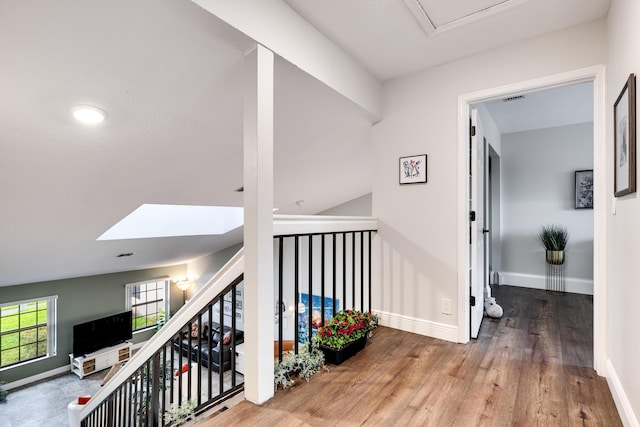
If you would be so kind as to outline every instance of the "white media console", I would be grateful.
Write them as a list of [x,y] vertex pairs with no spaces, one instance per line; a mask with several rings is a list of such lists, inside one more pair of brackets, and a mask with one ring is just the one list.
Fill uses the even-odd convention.
[[113,365],[127,361],[131,357],[132,349],[132,343],[126,342],[114,346],[105,348],[83,356],[76,357],[72,354],[69,355],[71,367],[71,372],[77,375],[81,379],[90,374],[112,367]]

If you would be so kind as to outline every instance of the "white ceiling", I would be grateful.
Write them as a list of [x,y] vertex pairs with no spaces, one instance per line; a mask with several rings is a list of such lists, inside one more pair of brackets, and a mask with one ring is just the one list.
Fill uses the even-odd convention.
[[[598,19],[606,15],[612,0],[509,0],[501,2],[494,0],[419,0],[425,11],[437,20],[457,22],[442,26],[433,35],[428,35],[407,5],[411,0],[284,0],[295,10],[324,34],[383,80],[451,61],[511,43]],[[486,9],[488,3],[504,3],[497,7]]]
[[[592,122],[594,117],[593,100],[593,82],[583,83],[526,93],[510,95],[507,99],[498,99],[484,103],[499,130],[502,134],[583,123]],[[512,100],[508,98],[517,98]]]
[[[0,0],[0,200],[0,286],[152,267],[189,261],[241,241],[241,229],[219,236],[196,236],[96,241],[101,234],[143,204],[242,206],[242,194],[232,191],[242,185],[242,55],[254,42],[187,0],[59,0],[52,2],[29,0]],[[529,0],[496,15],[486,14],[428,35],[402,0],[285,0],[314,25],[383,80],[536,35],[598,18],[606,12],[610,0]],[[283,213],[315,213],[372,191],[371,125],[357,107],[280,58],[276,61],[275,136],[275,206]],[[74,123],[69,111],[78,104],[96,105],[109,113],[104,123],[92,128]],[[135,252],[135,256],[118,258],[117,254]]]

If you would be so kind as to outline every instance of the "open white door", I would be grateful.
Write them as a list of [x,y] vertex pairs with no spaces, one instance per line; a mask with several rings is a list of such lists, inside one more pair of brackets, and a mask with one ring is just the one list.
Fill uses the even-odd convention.
[[488,153],[486,140],[484,136],[476,107],[471,109],[470,138],[470,217],[470,285],[471,307],[470,332],[472,338],[477,338],[484,313],[484,291],[488,276],[487,266],[488,260],[486,250],[486,239],[488,232],[485,222],[487,217],[486,210],[487,157]]

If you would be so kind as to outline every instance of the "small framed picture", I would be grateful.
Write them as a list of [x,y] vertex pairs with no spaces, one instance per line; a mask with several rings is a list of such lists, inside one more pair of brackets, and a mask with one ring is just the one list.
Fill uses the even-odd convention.
[[619,197],[636,192],[636,128],[635,123],[636,119],[635,90],[635,74],[630,74],[620,94],[614,104],[614,196]]
[[231,315],[232,311],[232,307],[231,302],[227,301],[224,301],[224,314],[227,315]]
[[402,184],[427,183],[427,157],[426,153],[421,155],[417,155],[404,157],[400,157],[399,162],[399,183]]
[[575,209],[593,209],[593,170],[581,170],[579,171],[575,171]]

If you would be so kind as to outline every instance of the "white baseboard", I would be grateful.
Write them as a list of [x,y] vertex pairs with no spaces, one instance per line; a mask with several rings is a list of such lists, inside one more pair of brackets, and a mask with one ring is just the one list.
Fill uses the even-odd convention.
[[67,373],[71,373],[71,367],[69,364],[64,366],[48,371],[28,377],[12,382],[6,384],[2,386],[5,390],[9,390],[27,385],[38,381],[62,374]]
[[640,427],[640,424],[633,410],[617,374],[610,360],[607,360],[606,367],[607,374],[606,378],[622,422],[624,426],[633,427]]
[[[508,272],[499,272],[499,284],[537,289],[546,289],[546,277],[541,275],[536,275]],[[579,279],[577,278],[565,277],[565,291],[567,292],[581,294],[593,295],[593,280]]]
[[373,312],[378,315],[380,325],[390,327],[396,329],[453,342],[458,342],[458,328],[457,326],[440,323],[382,311],[373,309]]

